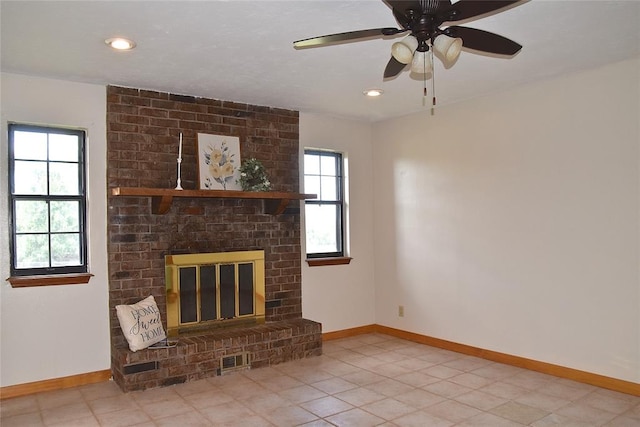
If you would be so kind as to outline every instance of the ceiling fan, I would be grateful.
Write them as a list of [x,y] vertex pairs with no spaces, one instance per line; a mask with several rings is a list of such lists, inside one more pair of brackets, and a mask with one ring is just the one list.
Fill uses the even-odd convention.
[[445,23],[468,20],[499,11],[523,0],[460,0],[454,3],[449,0],[383,0],[392,10],[394,16],[401,28],[387,27],[339,33],[310,38],[293,42],[295,48],[307,48],[380,36],[392,36],[400,33],[411,32],[402,41],[394,43],[392,47],[392,55],[384,71],[384,78],[396,77],[411,62],[411,72],[426,74],[431,71],[434,51],[448,63],[453,63],[457,58],[463,46],[473,50],[493,54],[511,56],[519,52],[522,46],[511,40],[497,34],[473,28],[454,25],[441,29],[440,26]]

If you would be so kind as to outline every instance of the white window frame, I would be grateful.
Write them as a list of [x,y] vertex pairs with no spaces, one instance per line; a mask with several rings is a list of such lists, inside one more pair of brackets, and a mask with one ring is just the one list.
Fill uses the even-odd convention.
[[[347,235],[348,230],[347,197],[346,155],[342,152],[311,148],[305,148],[304,155],[310,155],[331,157],[335,160],[336,178],[335,188],[336,196],[335,200],[322,200],[322,194],[317,194],[317,199],[309,199],[305,200],[305,208],[312,205],[317,206],[327,205],[336,206],[336,234],[337,250],[330,252],[309,252],[305,244],[307,262],[311,266],[342,264],[348,264],[351,259],[347,254],[348,252],[347,244],[348,240]],[[309,217],[305,214],[305,237],[306,232],[309,228]],[[303,169],[303,179],[311,174]],[[323,176],[321,169],[317,176]],[[305,186],[305,191],[308,191]]]

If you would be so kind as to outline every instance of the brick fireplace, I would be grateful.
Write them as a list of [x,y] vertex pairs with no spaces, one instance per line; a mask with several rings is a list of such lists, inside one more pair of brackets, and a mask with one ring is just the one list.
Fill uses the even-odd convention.
[[[114,379],[124,391],[129,391],[178,383],[220,374],[225,360],[238,354],[249,354],[251,368],[321,354],[321,328],[319,324],[302,318],[300,225],[299,202],[295,200],[283,215],[264,214],[262,200],[199,198],[175,198],[169,210],[162,215],[152,214],[152,197],[115,197],[109,191],[108,216],[109,287],[112,365]],[[196,140],[198,133],[238,136],[241,158],[255,157],[265,164],[274,192],[298,192],[298,113],[294,111],[121,87],[109,86],[107,90],[107,128],[108,188],[123,187],[174,188],[176,184],[176,163],[179,135],[183,133],[182,188],[197,189]],[[166,329],[167,310],[165,274],[165,257],[169,255],[264,250],[265,280],[265,324],[214,329],[179,335],[177,347],[141,350],[135,353],[129,351],[113,308],[117,305],[134,303],[150,295],[156,298]]]

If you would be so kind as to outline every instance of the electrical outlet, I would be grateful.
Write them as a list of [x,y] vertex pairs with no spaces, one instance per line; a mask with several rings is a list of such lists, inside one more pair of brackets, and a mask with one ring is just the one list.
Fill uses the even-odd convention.
[[404,306],[400,305],[399,307],[398,305],[398,316],[400,317],[404,317]]

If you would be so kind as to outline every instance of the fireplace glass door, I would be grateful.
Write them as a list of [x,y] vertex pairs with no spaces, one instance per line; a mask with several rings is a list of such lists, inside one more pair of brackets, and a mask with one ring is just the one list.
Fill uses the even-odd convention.
[[166,256],[167,304],[168,328],[170,332],[185,328],[239,319],[264,318],[264,258],[263,251],[249,251],[214,254],[201,254]]

